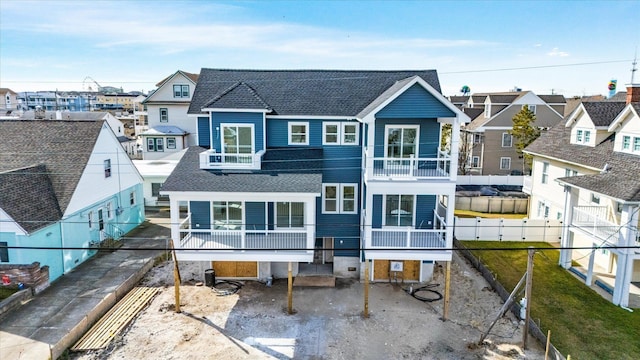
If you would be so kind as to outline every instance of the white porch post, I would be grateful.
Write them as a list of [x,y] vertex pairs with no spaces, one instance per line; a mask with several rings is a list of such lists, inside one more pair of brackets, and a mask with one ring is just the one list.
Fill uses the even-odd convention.
[[316,218],[316,202],[315,198],[311,201],[305,202],[306,210],[305,214],[306,216],[305,222],[305,226],[307,237],[307,249],[313,250],[315,246],[315,240]]
[[[457,179],[457,175],[459,156],[460,130],[461,122],[458,115],[452,123],[451,136],[451,148],[449,174],[451,181],[455,182]],[[447,220],[449,221],[449,216]],[[450,219],[453,219],[452,216]]]
[[586,286],[591,286],[593,283],[593,272],[596,247],[595,249],[596,244],[593,244],[593,247],[589,257],[588,269],[585,281]]
[[179,206],[179,202],[174,196],[170,196],[170,215],[171,237],[174,242],[174,246],[179,248],[181,247],[180,236],[180,231]]
[[[630,284],[633,272],[633,249],[627,248],[619,249],[617,267],[613,297],[612,301],[615,305],[628,306]],[[637,233],[635,227],[638,222],[639,217],[638,212],[638,206],[632,206],[626,203],[623,207],[620,222],[622,226],[619,232],[618,242],[618,246],[634,246]]]
[[[365,212],[364,233],[365,237],[364,242],[364,249],[371,247],[372,243],[372,225],[373,203],[373,195],[371,189],[367,186],[366,193],[366,207]],[[366,249],[364,252],[365,262],[368,259]]]
[[452,191],[447,194],[448,199],[446,213],[446,220],[445,218],[446,224],[446,247],[449,249],[453,247],[454,218],[455,200],[455,186]]
[[566,185],[564,186],[565,197],[563,215],[563,225],[561,241],[561,248],[560,252],[559,265],[566,269],[571,268],[572,250],[566,248],[573,247],[573,234],[570,230],[573,214],[573,210],[578,201],[578,192],[571,187]]

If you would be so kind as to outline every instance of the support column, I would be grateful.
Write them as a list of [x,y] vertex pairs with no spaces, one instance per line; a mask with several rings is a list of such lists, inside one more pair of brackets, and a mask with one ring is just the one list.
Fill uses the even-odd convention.
[[292,286],[293,281],[292,274],[292,263],[288,261],[288,304],[287,308],[290,315],[294,313],[293,310]]
[[[613,303],[624,307],[628,306],[631,279],[633,274],[634,255],[634,250],[629,248],[619,249],[613,299]],[[638,205],[633,206],[626,203],[623,207],[620,222],[622,226],[620,230],[617,245],[624,247],[634,246],[638,233],[635,227],[639,220],[640,216],[639,214],[640,210]]]
[[180,238],[181,240],[179,228],[180,227],[179,222],[180,222],[179,215],[179,202],[174,196],[170,196],[170,220],[171,238],[177,241],[178,248],[180,245]]
[[444,293],[443,310],[443,314],[442,321],[446,321],[448,319],[450,300],[450,287],[451,261],[447,261],[446,263],[445,270],[445,284]]
[[587,286],[591,286],[593,283],[593,272],[596,247],[595,249],[596,244],[593,244],[592,250],[590,253],[588,267],[585,283]]
[[571,268],[572,250],[565,248],[569,248],[573,246],[573,232],[570,231],[571,221],[572,223],[574,205],[575,207],[578,202],[578,192],[569,186],[565,185],[564,189],[565,195],[563,215],[563,226],[561,240],[561,245],[559,265],[566,269]]
[[364,287],[364,309],[363,314],[364,318],[369,318],[369,281],[370,273],[369,260],[365,259],[365,266]]

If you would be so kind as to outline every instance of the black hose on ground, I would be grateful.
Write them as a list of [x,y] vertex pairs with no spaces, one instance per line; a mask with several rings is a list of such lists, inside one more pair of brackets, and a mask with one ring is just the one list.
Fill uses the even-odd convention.
[[243,285],[243,283],[237,281],[229,280],[218,280],[212,288],[217,294],[217,296],[226,296],[234,294],[238,292]]
[[[421,301],[426,302],[434,302],[442,299],[443,295],[438,291],[433,289],[439,286],[439,284],[429,284],[424,286],[413,289],[412,287],[406,291],[413,297]],[[418,295],[418,293],[426,293],[431,295],[427,297],[423,295]]]

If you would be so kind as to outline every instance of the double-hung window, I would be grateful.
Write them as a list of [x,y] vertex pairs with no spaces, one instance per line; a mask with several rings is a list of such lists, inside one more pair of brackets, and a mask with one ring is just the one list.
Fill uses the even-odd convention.
[[323,184],[323,195],[322,212],[328,214],[336,214],[340,213],[345,214],[353,214],[357,213],[357,184],[339,184]]
[[630,150],[631,148],[631,137],[626,135],[621,139],[623,139],[622,144],[622,150]]
[[512,147],[512,135],[506,132],[502,134],[502,147]]
[[304,203],[300,202],[276,202],[276,228],[304,228]]
[[511,158],[509,157],[501,157],[500,160],[500,169],[505,170],[509,170],[511,167]]
[[548,183],[548,179],[549,163],[547,162],[543,162],[542,177],[541,181],[543,184],[547,184]]
[[576,142],[578,143],[582,143],[583,139],[583,130],[577,130],[576,133]]
[[242,226],[242,202],[213,201],[212,205],[213,221],[213,230],[241,230]]
[[479,167],[480,165],[480,157],[478,156],[473,156],[471,162],[471,166],[475,168]]
[[640,137],[634,137],[633,150],[633,152],[640,152]]
[[160,108],[159,110],[160,122],[168,122],[168,109],[166,108]]
[[415,195],[386,195],[385,200],[385,215],[384,219],[385,221],[384,226],[413,226],[414,220],[414,211]]
[[288,145],[309,145],[309,132],[308,134],[309,126],[309,122],[289,122],[289,140]]
[[359,135],[358,131],[359,127],[359,123],[347,122],[325,122],[323,125],[323,145],[358,145]]
[[111,161],[110,159],[106,159],[105,161],[104,159],[104,172],[105,178],[111,177]]
[[173,85],[174,97],[175,98],[189,98],[189,85]]
[[164,150],[164,138],[153,138],[149,137],[148,139],[147,137],[147,151],[150,152],[163,152]]

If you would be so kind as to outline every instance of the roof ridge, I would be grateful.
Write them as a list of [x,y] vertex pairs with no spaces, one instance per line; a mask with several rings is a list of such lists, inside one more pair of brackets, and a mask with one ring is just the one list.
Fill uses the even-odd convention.
[[246,87],[251,95],[263,105],[267,109],[271,110],[272,108],[258,93],[253,87],[244,81],[238,81],[232,85],[228,88],[216,96],[211,100],[209,102],[205,103],[205,107],[208,107],[222,98],[234,90],[241,87]]

